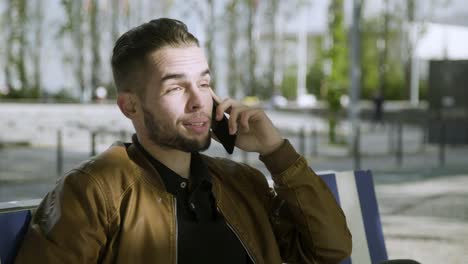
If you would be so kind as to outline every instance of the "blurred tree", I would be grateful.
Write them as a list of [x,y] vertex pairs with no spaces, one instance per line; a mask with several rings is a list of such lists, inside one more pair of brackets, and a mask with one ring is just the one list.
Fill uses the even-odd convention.
[[[449,0],[434,0],[426,1],[423,5],[432,7],[425,12],[417,12],[419,1],[412,0],[400,1],[393,1],[385,0],[382,12],[373,20],[381,27],[376,32],[378,32],[379,37],[376,43],[380,55],[379,60],[379,82],[378,87],[388,99],[396,99],[401,100],[406,99],[410,99],[412,72],[414,60],[414,52],[417,42],[424,34],[425,30],[424,23],[428,18],[432,17],[434,11],[441,7],[445,7],[449,2]],[[416,22],[420,25],[418,27],[414,26]],[[419,14],[417,18],[415,14]]]
[[28,45],[27,40],[27,32],[28,20],[27,7],[26,0],[16,0],[15,2],[17,10],[17,19],[15,27],[16,27],[17,33],[18,55],[17,53],[16,65],[17,71],[19,75],[19,79],[21,84],[21,90],[25,91],[25,90],[29,88],[26,65],[26,50]]
[[[224,22],[227,30],[221,33],[226,33],[226,41],[228,68],[227,75],[228,83],[227,92],[229,96],[240,98],[246,95],[253,95],[256,91],[257,81],[255,77],[256,53],[256,44],[254,36],[256,8],[257,10],[258,0],[249,0],[237,1],[231,0],[223,2],[223,7],[222,12],[218,18],[216,5],[217,1],[212,0],[198,1],[189,0],[185,1],[186,5],[182,10],[183,17],[195,16],[198,21],[200,21],[204,29],[206,38],[204,44],[207,54],[208,62],[211,67],[212,77],[216,76],[216,43],[217,34],[223,27],[215,26],[223,22],[222,18],[228,17]],[[245,72],[241,75],[236,65],[245,65]],[[248,14],[246,19],[239,19],[239,14],[244,14]],[[217,87],[213,78],[213,87]],[[245,48],[240,43],[246,43]]]
[[[166,17],[170,12],[175,0],[161,0],[157,1],[145,0],[137,0],[133,1],[125,0],[101,0],[96,3],[101,3],[99,11],[98,20],[99,24],[97,28],[99,29],[100,51],[100,58],[101,62],[106,60],[111,54],[108,52],[102,53],[104,47],[112,48],[120,35],[123,29],[127,30],[131,27],[162,17]],[[98,86],[106,87],[108,91],[107,98],[115,98],[117,95],[111,72],[108,66],[101,67],[100,70],[101,74],[98,79]]]
[[[208,66],[210,66],[211,78],[212,76],[211,83],[212,87],[216,90],[215,75],[216,77],[216,52],[215,37],[217,30],[216,26],[219,20],[216,15],[215,4],[215,0],[206,0],[202,1],[196,0],[190,0],[185,2],[187,7],[182,10],[184,17],[195,16],[198,21],[200,21],[204,29],[205,34],[206,38],[204,43],[200,43],[205,46],[204,47],[207,53]],[[188,21],[183,21],[186,23]]]
[[348,42],[347,41],[344,23],[344,11],[343,0],[332,0],[329,9],[329,27],[331,43],[327,56],[331,63],[331,71],[327,77],[325,84],[326,94],[326,98],[328,103],[329,115],[329,141],[332,143],[336,143],[336,133],[337,115],[341,108],[340,98],[346,91],[348,84],[348,59],[349,55],[347,49]]
[[362,98],[370,98],[379,85],[379,66],[375,67],[379,64],[379,51],[377,47],[377,44],[381,27],[380,23],[380,17],[378,16],[376,17],[364,19],[361,34],[361,58],[362,80],[362,88],[361,90]]
[[100,25],[99,18],[100,16],[98,0],[90,0],[88,3],[89,23],[91,42],[91,81],[90,85],[91,85],[92,98],[95,99],[95,92],[98,87],[101,86],[101,82],[100,78],[101,74],[101,55],[100,51],[101,39]]
[[306,79],[307,92],[315,95],[318,99],[322,99],[323,96],[321,86],[322,88],[322,83],[325,77],[323,70],[324,56],[325,56],[323,46],[323,36],[313,38],[314,56],[315,56],[312,64],[309,68]]
[[[410,96],[410,87],[412,71],[412,63],[414,46],[416,46],[411,42],[413,41],[410,36],[409,26],[407,26],[405,32],[404,30],[405,36],[404,41],[406,41],[406,52],[408,56],[404,60],[404,71],[405,89],[406,89],[405,93],[408,99]],[[414,0],[406,0],[406,15],[405,19],[408,24],[415,22],[415,4],[416,4]]]
[[216,28],[215,26],[217,23],[215,12],[214,0],[206,0],[208,7],[208,21],[205,21],[205,29],[207,38],[206,39],[205,46],[209,55],[208,58],[208,62],[210,66],[211,75],[212,75],[211,85],[216,88],[215,77],[216,76],[215,69],[216,69],[215,60],[216,56],[214,39],[215,39]]
[[[411,23],[416,21],[415,13],[417,8],[415,0],[402,1],[393,1],[385,0],[382,10],[374,16],[365,18],[363,25],[362,36],[362,56],[363,98],[370,99],[375,91],[380,91],[386,99],[395,100],[401,100],[408,99],[410,94],[411,68],[411,61],[416,43],[424,34],[425,29],[422,26],[411,39],[410,34]],[[431,6],[430,10],[446,5],[447,1],[432,0],[424,4]],[[419,23],[423,23],[427,17],[431,17],[431,10],[423,16],[418,18]],[[424,96],[423,90],[421,95]]]
[[297,66],[295,65],[287,68],[284,74],[284,78],[282,79],[281,86],[281,92],[283,96],[289,100],[293,100],[296,99],[297,95]]
[[229,97],[234,97],[235,99],[238,85],[238,77],[237,58],[236,54],[238,37],[237,20],[238,13],[237,10],[237,0],[230,0],[225,7],[227,19],[226,21],[227,23],[227,61],[228,69],[227,74],[228,84],[228,93]]
[[129,0],[123,0],[122,7],[124,16],[123,14],[123,16],[125,20],[125,28],[130,28],[131,26],[130,18],[131,14],[130,5]]
[[[378,38],[377,43],[377,48],[379,53],[378,68],[378,91],[380,95],[384,96],[385,94],[386,72],[388,67],[387,64],[387,60],[389,45],[389,35],[390,37],[389,31],[390,15],[389,4],[389,0],[384,0],[383,23],[381,34]],[[408,0],[409,3],[413,0]]]
[[117,40],[120,35],[119,28],[120,20],[120,11],[122,8],[121,1],[119,0],[113,0],[115,1],[111,1],[110,7],[111,17],[111,38],[113,43]]
[[263,92],[263,98],[269,98],[273,94],[279,94],[279,88],[275,81],[275,73],[277,69],[277,63],[276,59],[278,51],[278,42],[277,23],[279,7],[279,0],[269,0],[267,13],[266,13],[268,29],[267,30],[270,36],[269,55],[269,67],[267,67],[267,74],[266,91]]
[[247,54],[248,61],[247,68],[248,68],[246,84],[246,96],[253,96],[257,95],[257,82],[255,73],[256,63],[257,62],[256,57],[257,56],[256,51],[256,40],[254,36],[255,18],[254,20],[258,5],[258,0],[244,0],[247,8],[247,26],[246,31],[248,51],[248,56]]
[[5,81],[7,88],[7,95],[15,88],[13,82],[13,74],[11,66],[13,63],[13,56],[14,58],[13,49],[13,44],[15,35],[14,33],[13,20],[14,0],[8,0],[4,13],[4,18],[3,29],[6,35],[5,38],[5,47],[6,59],[4,65],[4,69]]
[[29,48],[32,54],[33,76],[33,82],[32,86],[33,92],[32,91],[33,97],[37,98],[41,96],[42,90],[41,80],[42,72],[41,62],[42,58],[41,53],[42,49],[43,31],[42,32],[43,26],[43,21],[44,17],[43,12],[43,7],[44,3],[40,0],[35,0],[34,13],[31,17],[34,19],[34,40],[31,44]]
[[61,103],[79,103],[80,101],[75,98],[77,97],[72,94],[71,93],[69,89],[65,88],[62,88],[57,91],[50,94],[50,95],[47,97],[52,99],[56,102]]
[[[415,22],[422,25],[426,19],[432,17],[433,12],[441,7],[443,8],[449,4],[450,0],[431,0],[424,3],[424,4],[429,6],[428,12],[423,13],[424,15],[417,11],[421,4],[420,1],[411,0],[407,0],[399,6],[397,6],[397,10],[403,10],[403,12],[397,12],[404,14],[400,21],[401,21],[401,37],[403,41],[402,49],[404,54],[403,57],[404,81],[404,93],[405,99],[409,99],[412,103],[416,103],[419,101],[418,82],[413,83],[416,87],[412,87],[413,72],[413,67],[417,65],[416,59],[414,53],[418,40],[425,34],[425,27],[416,27]],[[419,76],[415,77],[419,79]]]
[[72,70],[79,88],[80,100],[84,102],[87,85],[86,84],[86,78],[84,70],[85,68],[85,61],[84,57],[85,49],[85,35],[83,23],[85,19],[85,15],[83,11],[83,0],[62,0],[62,6],[64,9],[66,17],[65,23],[60,28],[58,34],[59,38],[65,41],[64,36],[70,36],[70,44],[72,48],[64,51],[64,61],[72,67]]
[[5,77],[5,81],[9,91],[9,96],[21,98],[24,97],[32,97],[30,93],[29,81],[27,69],[26,65],[28,64],[27,57],[28,42],[27,33],[29,22],[29,18],[27,2],[26,0],[9,0],[5,11],[6,41],[5,51],[6,53],[6,61],[4,67]]
[[[402,62],[401,51],[401,31],[396,27],[389,27],[386,31],[382,25],[385,21],[385,15],[378,14],[374,17],[365,18],[362,28],[361,56],[362,78],[362,98],[371,99],[374,93],[378,91],[382,92],[384,98],[392,100],[400,100],[404,99],[404,73],[401,66]],[[392,15],[388,15],[389,25],[393,20]]]

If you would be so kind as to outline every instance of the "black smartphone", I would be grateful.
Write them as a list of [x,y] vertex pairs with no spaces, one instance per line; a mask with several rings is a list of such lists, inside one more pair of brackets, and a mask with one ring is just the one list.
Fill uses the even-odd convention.
[[221,121],[217,121],[216,118],[216,109],[218,105],[218,103],[216,103],[213,99],[212,118],[211,129],[214,134],[219,140],[225,149],[229,154],[232,154],[235,146],[236,137],[235,133],[234,135],[230,135],[229,132],[229,128],[228,119],[225,114],[223,114],[223,118]]

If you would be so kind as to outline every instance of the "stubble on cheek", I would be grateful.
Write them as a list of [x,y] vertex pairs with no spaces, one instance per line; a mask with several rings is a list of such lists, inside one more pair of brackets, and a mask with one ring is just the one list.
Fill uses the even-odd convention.
[[149,138],[153,143],[158,145],[162,147],[173,149],[178,149],[187,152],[192,152],[203,151],[209,148],[211,141],[211,135],[209,131],[205,137],[201,139],[193,139],[186,135],[182,132],[177,129],[181,122],[176,122],[176,124],[172,125],[168,122],[164,122],[164,120],[158,120],[151,112],[144,108],[143,108],[145,128]]

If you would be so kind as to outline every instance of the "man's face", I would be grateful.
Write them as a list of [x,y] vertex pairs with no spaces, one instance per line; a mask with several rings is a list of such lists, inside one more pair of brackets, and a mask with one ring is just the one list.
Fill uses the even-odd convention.
[[165,148],[176,149],[188,152],[200,151],[205,150],[209,147],[211,140],[210,134],[212,99],[210,91],[210,75],[207,61],[201,48],[194,46],[179,48],[166,47],[155,52],[150,56],[152,75],[147,83],[145,94],[141,100],[145,134],[153,143]]

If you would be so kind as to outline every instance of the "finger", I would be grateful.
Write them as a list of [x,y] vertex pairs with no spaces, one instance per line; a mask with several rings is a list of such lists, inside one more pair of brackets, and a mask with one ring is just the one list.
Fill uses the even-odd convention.
[[231,112],[233,108],[236,103],[236,101],[230,98],[227,98],[220,102],[216,110],[216,120],[221,120],[224,113],[225,112],[229,114],[231,114]]
[[219,104],[223,101],[222,100],[219,96],[216,95],[212,88],[210,88],[210,92],[213,99],[217,104]]
[[250,128],[249,123],[250,118],[254,113],[254,111],[253,110],[249,110],[241,113],[239,119],[239,124],[241,131],[245,133],[249,132]]
[[[233,134],[237,133],[238,129],[239,129],[240,119],[242,115],[246,112],[249,112],[250,107],[242,106],[240,107],[234,108],[231,112],[231,114],[229,120],[230,133]],[[248,119],[250,118],[248,117],[247,117]]]
[[215,112],[215,116],[211,118],[213,118],[218,121],[220,121],[222,118],[222,114],[224,111],[217,110],[219,109],[219,105],[222,103],[222,99],[218,96],[215,93],[211,87],[209,90],[213,100],[213,107],[216,107]]
[[231,113],[230,111],[229,126],[229,131],[231,135],[235,134],[237,131],[237,124],[239,115],[241,111],[245,111],[245,109],[239,108],[232,108]]

